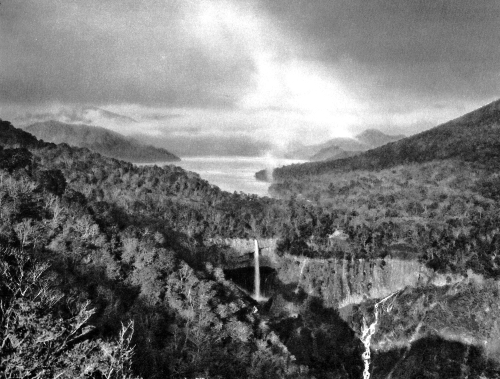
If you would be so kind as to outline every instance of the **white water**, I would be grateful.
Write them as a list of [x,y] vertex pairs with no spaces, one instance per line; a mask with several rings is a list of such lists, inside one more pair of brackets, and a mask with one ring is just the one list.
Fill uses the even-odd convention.
[[255,266],[254,268],[255,272],[254,279],[254,298],[257,302],[261,300],[260,287],[260,277],[259,256],[259,247],[258,242],[259,241],[255,240],[254,261]]
[[296,295],[299,291],[299,290],[302,278],[303,272],[304,269],[307,264],[308,260],[306,257],[302,263],[300,272],[299,277],[298,283],[296,288],[295,291]]
[[[379,314],[379,305],[382,304],[400,291],[398,291],[389,295],[377,303],[376,302],[374,312],[375,320],[369,326],[366,324],[366,320],[363,316],[363,321],[361,341],[365,347],[365,351],[363,352],[362,357],[364,364],[363,379],[370,379],[370,374],[369,367],[370,369],[371,350],[370,352],[371,339],[374,334],[376,330],[376,325],[378,324]],[[391,308],[390,306],[386,311],[390,312]]]
[[257,181],[255,178],[255,173],[263,169],[271,170],[274,168],[295,163],[300,163],[305,162],[300,160],[279,159],[268,157],[232,157],[225,156],[221,157],[185,157],[179,162],[156,162],[155,164],[159,166],[168,165],[172,164],[197,173],[204,179],[223,190],[231,192],[242,192],[250,194],[256,194],[260,196],[269,196],[268,191],[270,183]]

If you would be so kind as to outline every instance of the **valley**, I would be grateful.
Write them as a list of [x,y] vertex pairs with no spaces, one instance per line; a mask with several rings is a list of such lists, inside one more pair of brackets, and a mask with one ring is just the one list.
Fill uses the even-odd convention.
[[467,1],[405,0],[179,0],[46,0],[0,1],[0,379],[500,379],[500,0]]
[[[274,170],[270,191],[274,198],[221,190],[198,175],[173,165],[136,165],[100,155],[85,148],[44,142],[3,120],[0,126],[0,161],[2,273],[7,280],[0,289],[8,310],[1,315],[6,334],[4,372],[71,372],[74,377],[82,374],[82,364],[69,366],[69,356],[95,360],[94,372],[113,372],[113,362],[93,347],[106,346],[120,356],[121,372],[146,378],[174,377],[323,378],[361,378],[366,367],[372,378],[441,377],[499,377],[498,336],[500,281],[500,243],[496,156],[498,101],[441,127],[344,159],[322,163],[295,164]],[[81,336],[68,346],[66,332],[56,332],[58,318]],[[30,357],[61,350],[43,367],[36,366]],[[53,303],[37,297],[37,290],[51,287],[46,296],[66,298],[67,302]],[[27,275],[35,280],[24,293],[18,282]],[[440,152],[435,154],[431,142],[436,134],[442,143]],[[50,334],[55,336],[51,345],[35,343]],[[453,128],[453,139],[442,140],[443,133]],[[366,331],[371,323],[374,329],[367,346]],[[24,332],[26,315],[31,315],[29,332]],[[12,364],[15,360],[25,362],[22,369]],[[16,342],[23,333],[27,345]],[[120,332],[120,322],[131,327]],[[80,316],[82,324],[71,323]]]

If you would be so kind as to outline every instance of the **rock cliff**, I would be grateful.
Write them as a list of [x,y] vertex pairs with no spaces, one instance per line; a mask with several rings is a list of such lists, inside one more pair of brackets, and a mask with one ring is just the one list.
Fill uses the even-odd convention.
[[[274,270],[274,291],[269,291],[270,301],[262,307],[270,324],[300,363],[316,367],[315,363],[330,360],[329,368],[340,362],[350,362],[350,367],[358,370],[360,358],[359,341],[364,325],[375,323],[370,349],[372,353],[370,368],[371,378],[385,378],[432,377],[462,378],[467,377],[500,377],[500,307],[499,302],[500,282],[486,279],[470,270],[464,275],[438,273],[417,261],[389,258],[372,260],[314,259],[289,255],[278,256],[275,251],[277,240],[258,240],[264,262]],[[226,248],[224,257],[228,271],[237,264],[249,267],[248,276],[252,274],[254,240],[227,240],[212,241]],[[375,304],[385,297],[390,299],[379,306],[379,317],[375,319]],[[235,270],[239,278],[244,271]],[[336,356],[340,352],[345,353],[342,357]]]
[[438,274],[416,261],[412,260],[386,259],[367,260],[311,259],[301,257],[285,256],[281,259],[277,271],[279,280],[285,284],[295,283],[307,293],[322,298],[325,307],[331,307],[340,308],[347,305],[360,303],[367,300],[384,297],[391,293],[402,289],[408,286],[413,287],[431,284],[440,286],[449,283],[460,281],[463,277],[455,275],[448,275]]
[[[220,247],[224,247],[220,261],[224,269],[235,269],[254,265],[254,260],[253,256],[254,252],[254,239],[240,239],[218,238],[209,240],[208,243],[216,245]],[[278,269],[280,265],[280,259],[276,252],[277,239],[272,238],[270,239],[258,239],[260,254],[260,263],[262,267],[266,267]]]
[[[284,285],[292,285],[308,294],[322,299],[325,307],[332,308],[340,308],[347,305],[360,303],[366,300],[380,298],[406,287],[415,287],[429,285],[443,286],[461,281],[463,277],[459,275],[439,274],[415,260],[385,259],[368,260],[360,259],[353,260],[333,259],[313,259],[288,255],[279,256],[276,252],[277,239],[258,239],[261,257],[260,261],[262,266],[272,268],[276,271],[276,279]],[[254,240],[236,239],[213,239],[210,243],[225,247],[221,261],[224,269],[234,269],[253,266],[254,262],[253,258]]]

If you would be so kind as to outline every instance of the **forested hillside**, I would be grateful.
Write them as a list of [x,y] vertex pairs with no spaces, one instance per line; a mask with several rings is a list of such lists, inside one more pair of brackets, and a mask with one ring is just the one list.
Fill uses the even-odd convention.
[[411,163],[419,163],[445,159],[459,159],[463,161],[481,163],[496,167],[500,161],[500,99],[494,102],[454,120],[408,138],[387,144],[354,157],[332,161],[307,163],[282,167],[274,170],[273,178],[278,181],[290,179],[299,179],[309,176],[331,173],[337,170],[345,171],[356,170],[378,170]]
[[496,277],[499,273],[499,251],[500,245],[499,222],[500,178],[499,174],[500,134],[500,100],[457,119],[415,136],[389,144],[354,157],[335,161],[288,166],[274,170],[274,181],[270,190],[275,196],[284,199],[296,199],[304,203],[317,205],[345,217],[338,221],[338,226],[346,230],[351,241],[356,241],[358,245],[349,244],[360,256],[401,255],[420,259],[434,268],[465,272],[468,268]]
[[[376,333],[371,341],[372,357],[372,376],[379,378],[461,377],[500,378],[498,363],[499,350],[498,339],[498,282],[500,272],[500,100],[425,132],[346,159],[284,167],[274,171],[270,193],[281,199],[316,205],[345,216],[337,224],[348,236],[347,240],[331,239],[332,251],[348,252],[371,266],[377,256],[423,261],[426,266],[446,274],[447,278],[441,289],[431,285],[422,285],[396,292],[386,306],[379,304],[380,299],[367,301],[345,310],[345,317],[354,330],[367,330],[368,320],[376,325]],[[316,280],[322,285],[332,279],[320,274]],[[359,274],[362,280],[370,281],[365,271]],[[453,280],[455,274],[464,279]]]
[[[161,169],[157,167],[141,168],[82,149],[44,143],[3,121],[0,125],[0,196],[1,206],[0,223],[2,307],[0,311],[1,335],[1,375],[10,378],[30,377],[45,378],[103,377],[126,378],[134,373],[147,378],[184,377],[303,377],[308,370],[294,364],[289,353],[272,331],[260,328],[258,316],[253,314],[250,300],[225,279],[221,269],[205,264],[203,259],[209,252],[197,237],[214,229],[203,217],[218,217],[206,214],[208,200],[223,207],[231,198],[250,208],[254,198],[224,193],[193,175],[172,167]],[[238,214],[228,220],[226,228],[236,219]],[[249,233],[235,228],[235,233]]]
[[51,120],[49,121],[35,123],[24,127],[25,130],[43,141],[55,143],[66,143],[73,146],[88,148],[103,155],[132,162],[158,162],[179,161],[179,158],[165,149],[143,144],[132,138],[128,138],[120,134],[104,128],[96,126],[69,124]]

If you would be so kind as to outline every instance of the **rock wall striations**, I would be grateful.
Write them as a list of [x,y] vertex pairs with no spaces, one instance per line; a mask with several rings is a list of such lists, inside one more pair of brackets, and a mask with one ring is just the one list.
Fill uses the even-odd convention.
[[310,295],[320,297],[323,301],[325,307],[342,307],[346,305],[359,303],[369,299],[380,298],[408,286],[415,286],[427,284],[438,279],[435,273],[417,261],[392,259],[360,260],[324,259],[311,259],[299,257],[286,256],[281,261],[277,271],[279,280],[284,283],[297,283],[297,288],[301,288]]
[[[309,295],[321,298],[325,307],[339,308],[351,304],[358,304],[366,300],[381,298],[406,287],[415,287],[429,285],[440,286],[460,282],[464,278],[459,275],[439,274],[415,260],[403,260],[390,258],[370,260],[358,259],[351,260],[337,259],[314,259],[286,254],[280,257],[276,252],[277,239],[258,239],[261,256],[261,265],[275,269],[277,280],[285,285],[295,285],[297,290],[301,289]],[[232,269],[253,266],[253,260],[254,240],[236,239],[217,239],[210,242],[222,246],[228,247],[224,254],[224,269]]]

